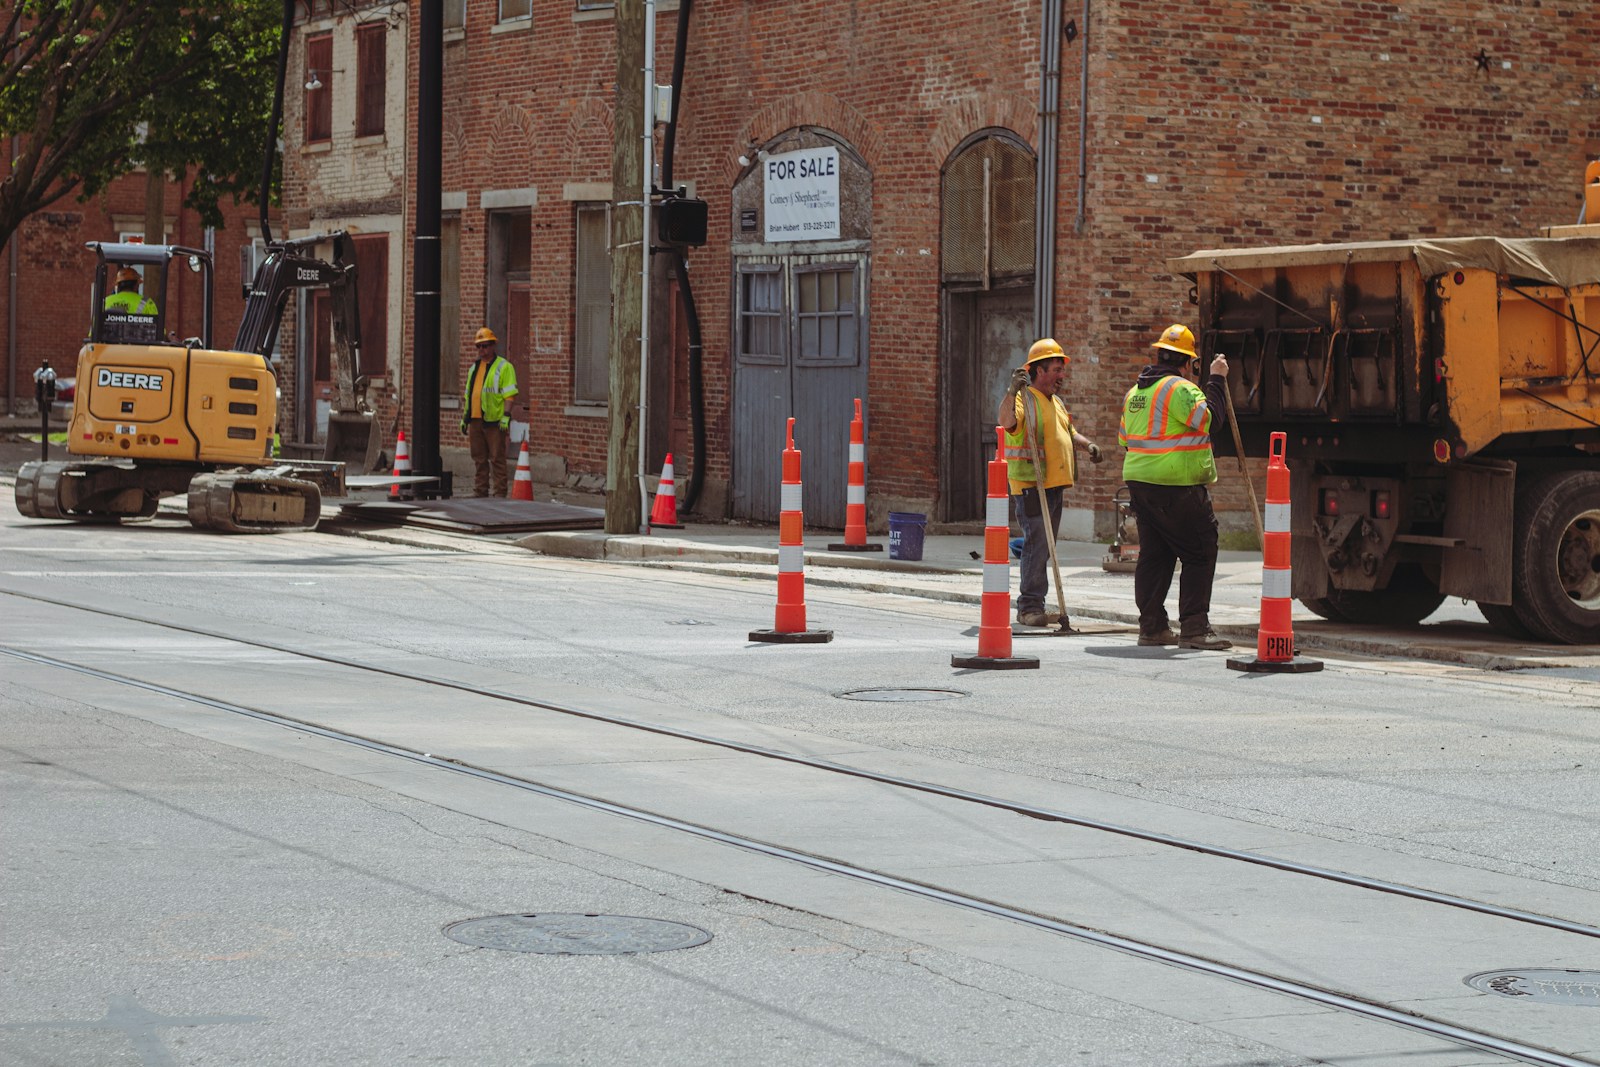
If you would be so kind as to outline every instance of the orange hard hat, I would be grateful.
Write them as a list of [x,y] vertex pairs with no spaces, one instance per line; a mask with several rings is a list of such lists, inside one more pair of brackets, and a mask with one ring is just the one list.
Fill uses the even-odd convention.
[[142,281],[141,277],[136,270],[130,267],[123,267],[117,272],[115,280],[116,284],[120,285],[126,282],[133,282],[138,283]]
[[498,339],[492,330],[485,326],[479,329],[476,334],[474,345],[481,345],[487,343],[496,343]]

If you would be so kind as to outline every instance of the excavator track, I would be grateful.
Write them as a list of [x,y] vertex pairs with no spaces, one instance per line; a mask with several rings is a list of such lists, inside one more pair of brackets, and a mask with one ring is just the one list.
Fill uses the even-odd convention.
[[102,461],[59,462],[51,461],[33,461],[23,465],[18,474],[14,491],[17,510],[26,517],[91,522],[114,522],[126,518],[147,518],[155,513],[158,501],[157,491],[134,469],[117,463]]
[[237,472],[233,473],[208,473],[195,476],[189,486],[187,510],[191,524],[199,529],[233,533],[261,533],[314,530],[320,518],[322,494],[313,482],[263,473]]

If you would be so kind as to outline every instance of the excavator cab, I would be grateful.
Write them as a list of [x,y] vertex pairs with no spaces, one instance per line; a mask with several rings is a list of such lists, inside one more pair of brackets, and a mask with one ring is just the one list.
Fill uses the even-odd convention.
[[212,282],[212,258],[206,251],[173,245],[150,245],[127,243],[91,242],[87,246],[96,253],[97,261],[92,284],[90,344],[162,345],[183,346],[166,328],[169,273],[175,262],[201,276],[203,289],[204,337],[198,340],[199,347],[209,347],[211,330]]

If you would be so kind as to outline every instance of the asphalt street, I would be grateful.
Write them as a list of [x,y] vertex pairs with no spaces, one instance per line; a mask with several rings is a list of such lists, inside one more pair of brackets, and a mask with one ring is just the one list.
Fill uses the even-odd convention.
[[[753,646],[747,631],[771,624],[772,581],[746,573],[540,556],[511,543],[378,532],[235,538],[200,535],[174,520],[112,528],[26,522],[0,507],[0,647],[172,689],[166,694],[7,654],[0,687],[5,713],[5,988],[0,1057],[23,1063],[700,1063],[1479,1064],[1507,1058],[871,886],[547,797],[529,797],[196,702],[247,706],[607,800],[1356,995],[1588,1059],[1600,1059],[1586,1009],[1490,996],[1463,984],[1474,972],[1535,965],[1593,969],[1594,940],[926,796],[488,696],[490,692],[761,746],[1582,922],[1600,912],[1595,755],[1600,689],[1587,668],[1501,673],[1445,661],[1328,653],[1322,674],[1257,678],[1225,670],[1220,655],[1139,648],[1114,624],[1093,635],[1032,641],[1039,671],[959,672],[948,661],[974,642],[970,604],[858,585],[818,585],[808,599],[828,646]],[[572,957],[467,948],[442,936],[444,925],[474,916],[556,912],[639,915],[689,923],[714,935],[705,946],[651,955]]]

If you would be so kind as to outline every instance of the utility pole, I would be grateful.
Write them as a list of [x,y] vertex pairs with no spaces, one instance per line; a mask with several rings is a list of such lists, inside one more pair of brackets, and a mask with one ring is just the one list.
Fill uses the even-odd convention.
[[423,495],[448,497],[452,493],[441,464],[439,422],[440,340],[442,138],[443,0],[421,0],[419,15],[418,93],[416,143],[416,207],[413,258],[413,375],[411,395],[413,469],[416,474],[438,476],[441,480],[438,490],[430,489]]
[[605,531],[612,534],[638,533],[644,516],[638,486],[637,455],[642,433],[639,416],[643,281],[646,245],[643,230],[643,205],[648,191],[643,182],[645,0],[615,0],[616,64],[612,168],[611,267],[612,313],[609,343],[608,434]]

